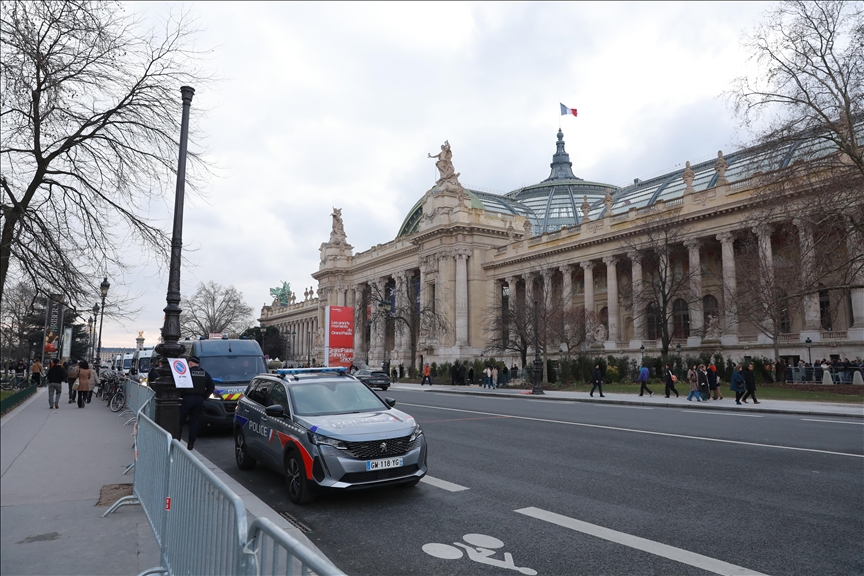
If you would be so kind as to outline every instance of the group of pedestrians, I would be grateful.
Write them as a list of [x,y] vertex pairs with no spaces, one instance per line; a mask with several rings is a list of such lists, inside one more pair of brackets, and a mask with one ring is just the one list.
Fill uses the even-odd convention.
[[695,398],[699,402],[711,400],[722,400],[723,396],[719,389],[719,379],[717,375],[716,366],[712,363],[707,364],[692,365],[687,374],[687,378],[689,386],[689,393],[686,400],[691,401]]
[[497,389],[498,385],[498,381],[499,373],[498,369],[496,365],[489,365],[487,364],[483,372],[484,375],[482,388]]

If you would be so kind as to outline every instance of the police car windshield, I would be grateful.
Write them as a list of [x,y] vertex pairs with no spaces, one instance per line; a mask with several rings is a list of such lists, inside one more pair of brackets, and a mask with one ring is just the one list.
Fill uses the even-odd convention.
[[255,356],[217,356],[209,357],[201,356],[200,366],[214,378],[223,383],[247,383],[259,374],[268,372],[264,363],[263,358]]
[[369,389],[365,384],[352,380],[343,381],[296,383],[288,387],[291,395],[294,408],[296,415],[309,416],[354,413],[377,411],[387,407],[374,392]]

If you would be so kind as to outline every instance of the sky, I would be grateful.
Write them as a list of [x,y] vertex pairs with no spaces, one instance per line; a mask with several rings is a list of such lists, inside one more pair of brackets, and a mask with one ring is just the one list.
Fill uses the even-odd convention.
[[[287,281],[298,295],[316,282],[309,275],[318,270],[320,243],[328,241],[333,207],[341,208],[347,237],[355,253],[394,239],[409,209],[436,181],[435,161],[426,157],[448,139],[463,186],[504,193],[548,178],[558,127],[562,128],[575,175],[584,179],[621,186],[694,163],[743,146],[750,140],[723,97],[735,78],[755,70],[740,42],[742,35],[758,24],[770,3],[352,3],[198,2],[189,4],[129,2],[124,8],[154,25],[172,11],[189,10],[202,30],[194,37],[197,49],[212,50],[201,66],[218,80],[196,92],[192,105],[197,148],[215,169],[198,196],[187,194],[183,233],[185,262],[181,275],[181,293],[191,295],[200,281],[237,287],[257,315],[271,300],[269,289]],[[137,332],[144,331],[145,345],[158,344],[167,287],[167,270],[130,245],[130,261],[139,262],[126,277],[109,279],[117,296],[134,297],[140,310],[135,317],[105,318],[102,347],[134,347]],[[173,188],[162,205],[151,206],[152,218],[170,231]],[[578,117],[560,116],[559,102],[578,110]]]

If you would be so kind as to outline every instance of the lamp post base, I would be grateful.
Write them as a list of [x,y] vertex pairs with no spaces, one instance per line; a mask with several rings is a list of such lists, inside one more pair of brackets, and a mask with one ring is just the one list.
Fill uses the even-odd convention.
[[545,393],[542,387],[542,362],[539,357],[534,359],[534,386],[531,392],[532,395],[544,395]]

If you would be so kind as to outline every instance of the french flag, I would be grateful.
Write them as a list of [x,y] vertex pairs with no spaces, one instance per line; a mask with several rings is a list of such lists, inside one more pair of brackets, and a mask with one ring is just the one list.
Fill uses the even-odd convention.
[[573,108],[569,108],[562,103],[560,103],[559,102],[560,106],[561,115],[571,115],[571,113],[574,117],[578,116],[577,111],[577,109]]

